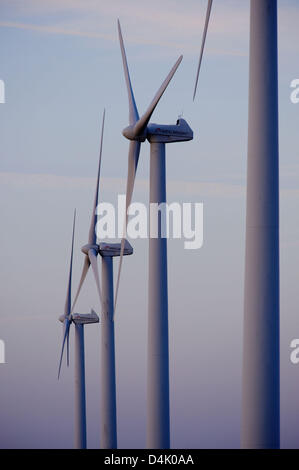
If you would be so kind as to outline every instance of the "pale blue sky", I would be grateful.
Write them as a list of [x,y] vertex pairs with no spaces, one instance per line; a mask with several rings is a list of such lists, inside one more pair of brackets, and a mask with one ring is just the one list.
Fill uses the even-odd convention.
[[[172,429],[174,447],[239,447],[239,439],[245,210],[248,75],[249,0],[215,0],[196,102],[192,97],[206,1],[152,1],[88,0],[0,1],[0,78],[6,83],[6,105],[0,105],[0,211],[1,217],[0,248],[0,273],[1,291],[0,338],[6,342],[7,365],[0,365],[0,447],[71,447],[73,410],[72,393],[73,371],[64,369],[60,384],[56,379],[62,327],[57,320],[64,306],[73,208],[78,208],[74,266],[74,283],[78,282],[82,260],[80,248],[86,241],[93,196],[99,146],[100,123],[103,106],[107,111],[101,191],[102,200],[113,202],[125,189],[128,144],[120,132],[128,124],[128,106],[117,35],[116,20],[121,20],[136,101],[140,112],[145,109],[178,56],[184,53],[184,59],[152,118],[155,123],[174,123],[181,111],[194,130],[194,142],[173,145],[167,147],[168,200],[204,202],[204,247],[196,252],[187,252],[180,241],[169,241],[169,275]],[[289,363],[289,342],[299,335],[298,307],[299,257],[299,195],[298,132],[299,107],[290,103],[290,82],[299,76],[299,7],[296,1],[279,0],[279,57],[281,204],[282,442],[285,447],[299,447],[299,368]],[[147,267],[147,241],[135,241],[135,255],[125,260],[116,326],[117,348],[119,442],[122,447],[143,447],[145,442],[145,402]],[[99,328],[87,327],[87,363],[89,444],[96,448],[99,438]],[[149,145],[145,143],[142,150],[134,200],[148,201],[147,189]],[[82,310],[99,309],[95,288],[90,278],[77,306]]]

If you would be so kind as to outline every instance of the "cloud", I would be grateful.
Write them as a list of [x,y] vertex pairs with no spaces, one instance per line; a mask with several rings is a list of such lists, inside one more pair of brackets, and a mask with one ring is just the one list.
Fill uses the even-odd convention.
[[[46,190],[93,190],[96,182],[96,178],[90,177],[84,177],[68,176],[49,174],[30,174],[11,172],[0,172],[0,187],[8,186],[11,188],[21,189]],[[231,182],[235,175],[226,175],[223,181],[207,181],[167,180],[167,191],[170,197],[177,195],[188,197],[197,196],[200,198],[213,197],[244,198],[246,193],[246,181],[240,183],[240,178],[236,177],[237,183]],[[126,178],[115,178],[101,177],[101,185],[105,191],[122,194],[125,193],[126,182]],[[149,183],[148,179],[136,178],[134,191],[147,194],[149,189]],[[280,188],[280,193],[282,197],[299,198],[299,189],[285,186]],[[283,169],[280,174],[285,174]]]
[[[128,0],[124,4],[124,0],[115,0],[108,2],[89,0],[61,0],[43,1],[27,0],[26,5],[21,2],[13,2],[6,7],[0,26],[35,31],[40,33],[57,34],[86,37],[110,41],[117,41],[116,20],[119,16],[123,25],[127,43],[160,46],[167,48],[184,50],[185,53],[198,54],[206,11],[206,1],[199,2],[194,0],[189,1],[187,7],[185,2],[173,0],[153,0],[149,3],[144,1]],[[248,17],[246,5],[241,4],[235,0],[226,0],[226,4],[221,3],[215,4],[209,30],[209,38],[207,44],[207,53],[222,54],[244,55],[242,48],[242,42],[246,35],[248,27]]]
[[[152,0],[150,3],[144,0],[112,0],[108,2],[101,0],[29,0],[25,2],[2,0],[2,19],[0,26],[34,31],[40,33],[63,35],[101,39],[108,42],[117,41],[116,26],[116,18],[120,18],[125,29],[126,42],[139,45],[152,45],[184,50],[187,54],[198,54],[206,11],[206,0],[190,0],[186,3],[180,0]],[[209,35],[206,47],[206,53],[230,55],[247,55],[249,31],[249,1],[229,0],[215,0],[213,6],[209,29]],[[297,43],[297,26],[299,19],[299,10],[298,5],[288,2],[279,2],[279,21],[280,43],[281,49],[293,51],[298,48]]]
[[34,31],[44,33],[63,35],[79,36],[93,38],[109,39],[110,40],[112,39],[112,35],[107,35],[95,32],[91,32],[77,31],[69,29],[61,28],[56,26],[34,25],[36,24],[21,23],[6,21],[0,21],[0,26],[3,27],[21,29]]
[[[3,189],[5,185],[13,188],[45,190],[81,190],[94,188],[96,179],[88,177],[76,177],[45,174],[28,174],[9,172],[0,172],[0,185]],[[167,186],[168,194],[172,197],[176,194],[183,195],[187,197],[196,196],[201,198],[206,197],[243,197],[245,193],[245,186],[240,184],[233,184],[222,182],[216,182],[212,181],[208,182],[177,180],[167,180]],[[125,193],[126,178],[108,178],[102,177],[101,184],[105,191],[112,191],[115,193],[119,192],[119,188],[123,188]],[[148,180],[137,178],[135,185],[135,192],[142,192],[147,194],[149,185]]]

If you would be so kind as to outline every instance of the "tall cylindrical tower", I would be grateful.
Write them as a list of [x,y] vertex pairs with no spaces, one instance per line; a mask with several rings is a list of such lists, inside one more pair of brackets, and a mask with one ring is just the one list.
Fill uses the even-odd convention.
[[117,448],[116,387],[115,364],[115,348],[114,325],[113,312],[114,312],[113,289],[113,258],[109,256],[102,256],[102,285],[103,307],[101,318],[101,399],[101,448],[106,449],[113,449]]
[[[161,212],[158,224],[157,238],[149,237],[149,270],[148,313],[148,366],[147,389],[147,448],[166,449],[170,447],[169,388],[169,362],[168,329],[168,297],[167,274],[167,239],[162,236],[162,226],[165,226],[165,213]],[[165,156],[165,143],[157,142],[151,142],[150,149],[150,203],[166,203],[166,179]]]
[[86,408],[85,385],[85,372],[84,349],[84,324],[75,324],[75,356],[74,360],[75,378],[75,440],[74,447],[78,449],[86,449]]
[[244,308],[243,390],[242,448],[279,448],[280,442],[279,363],[279,164],[278,135],[278,76],[277,43],[277,0],[251,0],[250,33],[249,121],[248,142],[246,245]]

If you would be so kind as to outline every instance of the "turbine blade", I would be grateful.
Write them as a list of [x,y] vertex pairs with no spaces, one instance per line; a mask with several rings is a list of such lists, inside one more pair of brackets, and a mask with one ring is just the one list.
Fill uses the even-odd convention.
[[194,92],[193,97],[193,101],[194,101],[196,94],[198,82],[199,74],[201,66],[206,39],[208,27],[210,16],[212,5],[213,0],[208,0],[208,3],[206,17],[203,35],[201,49],[200,54],[199,61],[196,78]]
[[118,21],[118,29],[120,45],[122,57],[124,71],[127,88],[129,104],[129,125],[133,125],[139,120],[139,116],[135,100],[131,82],[129,72],[128,66],[125,49],[122,35],[121,28],[119,20]]
[[100,300],[100,301],[102,307],[102,297],[100,283],[98,267],[97,258],[97,254],[94,249],[90,249],[88,252],[88,255],[90,263],[92,267],[93,272],[95,279]]
[[62,362],[63,358],[64,350],[66,339],[68,339],[70,327],[70,320],[66,318],[65,323],[65,329],[63,339],[62,347],[59,364],[58,374],[58,378],[59,380],[61,370]]
[[76,213],[76,209],[74,210],[73,225],[72,237],[71,254],[70,263],[69,278],[68,287],[65,305],[65,316],[69,315],[70,314],[71,306],[71,294],[72,274],[73,257],[74,239],[75,227]]
[[135,179],[139,158],[141,143],[137,141],[131,141],[129,146],[128,163],[127,187],[126,190],[126,208],[124,226],[123,233],[123,237],[121,243],[121,249],[120,256],[118,273],[115,293],[114,310],[114,315],[115,315],[120,279],[123,257],[125,245],[127,224],[128,218],[128,209],[131,203],[133,192]]
[[100,146],[99,161],[98,168],[97,179],[95,195],[92,215],[90,228],[89,233],[89,244],[96,244],[96,234],[95,230],[97,221],[97,216],[96,211],[98,203],[99,183],[100,179],[101,161],[102,157],[103,139],[104,130],[105,116],[105,108],[103,112],[102,125],[101,135]]
[[138,121],[134,127],[134,135],[138,136],[142,134],[147,126],[153,112],[167,87],[176,71],[182,60],[183,56],[181,55],[176,62],[169,73],[159,89],[156,94],[154,98],[146,111]]
[[67,367],[69,367],[69,355],[70,357],[69,350],[69,333],[67,336],[66,342],[67,340]]
[[82,286],[86,277],[90,264],[90,262],[88,256],[85,256],[81,277],[77,291],[73,304],[71,310],[72,313],[74,309],[74,307],[75,305],[77,300]]

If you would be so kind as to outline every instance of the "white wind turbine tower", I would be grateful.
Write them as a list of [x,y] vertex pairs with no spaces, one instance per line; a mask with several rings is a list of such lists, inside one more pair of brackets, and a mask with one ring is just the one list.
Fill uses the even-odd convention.
[[277,39],[277,0],[251,0],[250,27],[250,57],[249,102],[247,189],[246,248],[245,271],[243,368],[243,403],[242,446],[246,448],[279,448],[280,444],[279,323],[279,184],[278,103],[278,62]]
[[71,324],[74,323],[75,327],[75,359],[74,363],[75,379],[75,385],[74,389],[75,397],[75,417],[74,424],[75,428],[74,437],[74,446],[78,449],[86,449],[86,405],[85,382],[85,370],[84,347],[84,324],[98,323],[99,319],[95,312],[92,310],[90,314],[71,314],[71,292],[72,276],[73,254],[75,223],[75,217],[76,213],[74,213],[72,240],[71,256],[70,263],[69,278],[64,315],[60,316],[59,319],[64,325],[64,331],[62,348],[59,366],[58,377],[59,379],[61,368],[65,344],[67,342],[67,363],[69,363],[69,336]]
[[[101,138],[100,152],[95,195],[91,223],[89,231],[89,235],[88,244],[82,247],[82,251],[85,255],[85,259],[77,293],[73,304],[72,311],[76,302],[90,266],[92,266],[101,303],[101,420],[100,424],[101,438],[101,448],[108,449],[117,448],[117,428],[116,405],[116,388],[115,355],[114,320],[113,265],[112,258],[116,256],[120,256],[121,247],[121,243],[97,243],[96,229],[97,221],[97,212],[102,152],[105,115],[105,110],[103,116]],[[101,290],[97,259],[98,254],[102,259],[102,285],[103,289]],[[124,242],[124,255],[131,255],[134,251],[126,239]]]
[[[280,448],[280,381],[279,346],[279,147],[278,98],[278,57],[277,34],[277,0],[251,0],[250,11],[249,117],[248,134],[247,187],[246,242],[244,304],[243,361],[242,448]],[[209,0],[204,36],[205,39],[212,1]]]
[[[148,366],[147,389],[147,448],[170,448],[169,401],[169,362],[168,339],[168,299],[167,276],[167,240],[163,234],[166,224],[165,212],[161,211],[160,220],[150,220],[150,232],[157,230],[155,239],[150,236],[149,243],[149,262],[148,327]],[[135,177],[139,156],[141,143],[147,139],[150,143],[150,203],[166,203],[166,174],[165,143],[188,141],[193,139],[193,133],[185,120],[179,118],[176,125],[165,125],[149,124],[152,113],[182,60],[182,56],[178,59],[158,91],[145,113],[139,118],[131,83],[120,25],[118,21],[118,30],[129,102],[129,126],[123,130],[123,134],[130,142],[128,161],[128,172],[126,196],[126,227],[128,218],[127,211],[131,202]],[[118,289],[122,259],[121,253],[116,294],[116,300]]]

